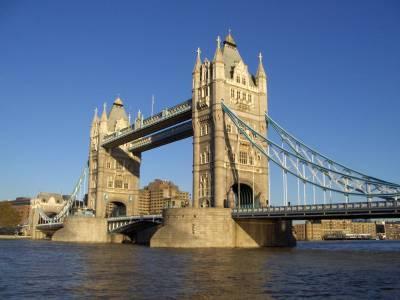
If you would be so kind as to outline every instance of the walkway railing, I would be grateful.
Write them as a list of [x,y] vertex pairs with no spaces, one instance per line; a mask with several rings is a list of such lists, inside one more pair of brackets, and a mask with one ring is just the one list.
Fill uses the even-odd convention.
[[62,224],[64,220],[71,212],[75,206],[82,208],[85,206],[84,199],[85,198],[88,181],[88,167],[85,166],[70,196],[62,208],[59,213],[51,217],[47,216],[45,212],[43,211],[41,207],[38,207],[38,211],[39,215],[38,225],[51,224]]
[[145,119],[139,125],[133,124],[129,127],[120,130],[104,137],[103,145],[110,143],[128,135],[136,131],[142,130],[160,122],[166,120],[171,119],[181,114],[186,113],[192,109],[192,101],[191,99],[170,108],[166,109],[159,113],[155,115]]
[[160,224],[162,221],[162,215],[142,215],[140,216],[130,216],[112,217],[107,219],[108,225],[108,231],[111,232],[115,232],[119,231],[124,228],[128,227],[129,225],[136,224],[142,222],[147,222],[156,224]]

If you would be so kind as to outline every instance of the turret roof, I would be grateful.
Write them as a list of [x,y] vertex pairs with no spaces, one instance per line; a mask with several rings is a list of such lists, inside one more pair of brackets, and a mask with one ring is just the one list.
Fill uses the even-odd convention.
[[108,119],[108,130],[110,131],[114,131],[117,121],[121,119],[126,120],[128,123],[128,117],[124,108],[123,103],[120,97],[117,97],[114,102],[111,109]]

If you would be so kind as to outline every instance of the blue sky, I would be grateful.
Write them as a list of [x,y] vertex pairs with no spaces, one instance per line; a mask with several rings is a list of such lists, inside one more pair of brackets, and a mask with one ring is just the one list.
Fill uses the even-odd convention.
[[[0,163],[0,199],[11,199],[17,196],[33,196],[42,191],[70,193],[88,154],[89,128],[94,108],[105,102],[111,103],[119,93],[128,110],[135,114],[139,108],[149,116],[152,93],[156,96],[156,111],[191,98],[191,73],[195,58],[195,49],[201,46],[203,55],[212,58],[215,48],[217,35],[225,36],[230,27],[243,58],[252,72],[256,72],[258,51],[262,51],[268,77],[270,114],[286,128],[313,147],[345,164],[377,177],[400,183],[400,133],[400,5],[398,1],[139,1],[4,1],[0,1]],[[171,179],[185,190],[191,191],[191,138],[144,154],[142,168],[142,185],[155,178]]]

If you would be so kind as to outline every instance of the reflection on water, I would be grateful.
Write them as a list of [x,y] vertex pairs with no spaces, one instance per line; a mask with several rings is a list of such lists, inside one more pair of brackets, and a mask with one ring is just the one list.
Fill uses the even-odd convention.
[[158,249],[129,245],[108,245],[74,244],[23,240],[25,241],[0,241],[0,298],[75,298],[86,297],[159,299],[160,296],[180,299],[185,298],[283,298],[281,299],[304,297],[327,298],[385,298],[394,299],[400,296],[400,242],[379,241],[299,243],[297,248],[291,249],[276,248],[272,249]]

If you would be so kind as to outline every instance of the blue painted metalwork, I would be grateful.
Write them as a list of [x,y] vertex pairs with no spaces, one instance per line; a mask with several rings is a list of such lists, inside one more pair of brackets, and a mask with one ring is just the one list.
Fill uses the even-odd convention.
[[155,224],[153,225],[161,224],[163,219],[162,215],[143,215],[141,216],[129,216],[110,218],[107,219],[108,223],[108,230],[111,234],[112,233],[122,232],[127,229],[134,224],[143,223],[145,222]]
[[287,219],[291,220],[295,219],[302,220],[312,219],[355,218],[395,218],[400,217],[400,200],[394,201],[385,201],[363,202],[346,203],[324,204],[303,205],[289,206],[266,207],[258,208],[236,208],[232,209],[232,218],[256,218],[279,219]]
[[[286,172],[291,174],[303,181],[303,183],[307,183],[320,188],[324,191],[333,191],[347,196],[351,195],[356,196],[364,196],[370,198],[377,197],[385,199],[389,198],[394,199],[400,198],[400,185],[387,182],[382,180],[378,180],[370,176],[361,175],[355,172],[348,174],[334,168],[330,168],[320,164],[313,162],[313,159],[308,159],[298,153],[299,151],[292,152],[285,149],[257,132],[243,121],[231,110],[222,102],[223,110],[236,126],[241,134],[262,154],[277,165]],[[302,165],[302,170],[299,169]]]
[[163,121],[177,117],[179,115],[184,114],[192,110],[192,100],[190,99],[173,107],[166,109],[159,113],[143,120],[142,125],[141,123],[139,127],[134,124],[130,126],[115,132],[109,135],[105,136],[103,143],[103,146],[116,141],[125,137],[137,131],[139,131],[154,125]]
[[[64,220],[71,212],[74,206],[78,203],[80,207],[84,207],[84,196],[86,192],[86,186],[87,188],[86,182],[88,178],[88,167],[85,167],[82,172],[69,198],[61,210],[58,214],[52,217],[47,216],[45,212],[39,207],[38,209],[39,215],[39,224],[36,226],[43,227],[46,225],[50,226],[53,225],[62,224]],[[78,197],[81,196],[81,199]]]
[[354,177],[363,178],[370,182],[379,182],[395,186],[400,186],[399,184],[393,183],[367,175],[343,165],[320,153],[314,149],[308,146],[303,142],[299,139],[295,137],[287,131],[275,121],[267,114],[265,114],[266,121],[271,125],[280,136],[285,143],[294,151],[301,156],[309,161],[311,161],[314,156],[314,161],[318,163],[319,165],[327,168],[329,166],[342,173],[347,174],[350,176],[353,175]]

